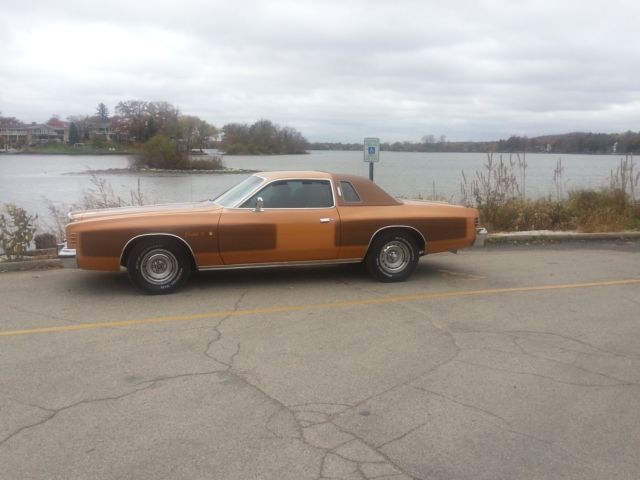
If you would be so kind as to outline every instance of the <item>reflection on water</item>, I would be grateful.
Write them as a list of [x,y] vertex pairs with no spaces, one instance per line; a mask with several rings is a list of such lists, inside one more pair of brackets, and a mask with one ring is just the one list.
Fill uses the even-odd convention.
[[[0,203],[13,202],[42,217],[49,216],[43,199],[48,199],[57,204],[71,204],[80,201],[84,191],[91,187],[89,170],[99,170],[128,167],[127,156],[4,155],[0,155]],[[459,201],[461,172],[465,171],[469,179],[486,161],[486,154],[444,153],[415,153],[381,152],[381,162],[375,165],[375,181],[393,195],[406,197],[431,196],[435,187],[437,195]],[[110,174],[105,176],[116,194],[126,200],[130,198],[129,191],[137,189],[138,178],[147,203],[196,201],[214,197],[242,179],[247,175],[212,175],[208,174],[180,175]],[[619,164],[620,156],[537,154],[527,154],[527,195],[531,197],[549,195],[554,192],[553,173],[557,160],[561,158],[565,169],[564,178],[567,188],[596,187],[604,185],[609,174]],[[246,156],[224,157],[227,167],[260,170],[318,170],[368,175],[368,164],[364,163],[362,152],[315,151],[307,155],[273,156]]]

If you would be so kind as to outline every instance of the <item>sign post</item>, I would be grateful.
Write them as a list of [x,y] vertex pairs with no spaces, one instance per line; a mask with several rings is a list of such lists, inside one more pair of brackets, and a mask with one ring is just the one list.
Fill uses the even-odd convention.
[[364,161],[369,163],[369,178],[372,182],[374,179],[374,163],[380,162],[379,161],[380,143],[379,138],[364,138]]

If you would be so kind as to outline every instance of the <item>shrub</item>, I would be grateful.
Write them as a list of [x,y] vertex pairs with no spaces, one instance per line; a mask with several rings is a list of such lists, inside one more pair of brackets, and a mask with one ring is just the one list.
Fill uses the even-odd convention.
[[96,134],[92,139],[91,143],[94,148],[98,149],[102,149],[106,148],[107,143],[106,136],[101,134]]
[[66,205],[57,205],[49,199],[43,197],[43,200],[46,204],[49,215],[49,219],[45,222],[49,230],[55,232],[56,240],[62,242],[65,238],[65,229],[66,225],[69,221],[68,218],[68,214],[70,207]]
[[215,156],[210,158],[206,158],[190,159],[188,163],[188,169],[199,170],[219,170],[224,168],[224,165],[220,156]]
[[144,146],[141,154],[130,159],[130,163],[133,168],[148,168],[170,170],[218,170],[224,168],[221,157],[217,156],[194,159],[179,145],[167,137],[161,134],[157,134],[148,141]]
[[494,231],[516,231],[539,230],[564,230],[576,228],[574,223],[564,203],[554,201],[549,198],[534,200],[509,199],[499,206],[488,207],[483,205],[479,208],[482,224]]
[[634,205],[631,210],[631,216],[628,221],[626,228],[630,230],[640,230],[640,202]]
[[126,202],[115,194],[111,185],[105,178],[101,177],[94,173],[92,173],[90,179],[91,187],[83,192],[83,197],[81,205],[82,210],[119,207],[126,205]]
[[9,260],[19,260],[23,259],[32,240],[36,229],[34,225],[37,216],[31,216],[23,209],[13,204],[6,204],[4,207],[4,212],[0,214],[0,246]]
[[43,249],[56,248],[57,246],[57,240],[55,235],[51,233],[41,233],[34,236],[35,248],[39,250]]
[[600,191],[592,190],[578,190],[570,192],[567,204],[569,212],[575,219],[577,229],[583,231],[596,232],[624,230],[634,214],[629,203],[627,194],[620,190],[604,189]]
[[132,167],[137,168],[178,169],[183,169],[187,167],[188,161],[188,155],[180,149],[176,143],[163,134],[157,134],[144,144],[141,154],[132,159]]

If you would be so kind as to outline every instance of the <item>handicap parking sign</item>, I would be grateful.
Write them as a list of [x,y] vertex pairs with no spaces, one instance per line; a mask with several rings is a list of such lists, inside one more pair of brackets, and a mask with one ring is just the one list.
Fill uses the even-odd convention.
[[364,138],[364,161],[370,163],[379,162],[379,138]]

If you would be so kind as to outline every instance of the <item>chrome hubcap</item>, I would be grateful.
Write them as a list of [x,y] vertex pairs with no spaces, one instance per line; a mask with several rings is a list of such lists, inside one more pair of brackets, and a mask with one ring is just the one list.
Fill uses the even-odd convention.
[[393,241],[386,244],[381,250],[379,256],[379,262],[381,269],[389,273],[397,273],[402,271],[408,266],[411,255],[409,248],[404,243],[397,241]]
[[155,285],[163,285],[171,282],[176,276],[179,270],[178,266],[178,262],[174,254],[167,250],[161,249],[154,249],[144,255],[142,259],[140,271],[143,278],[149,283]]

